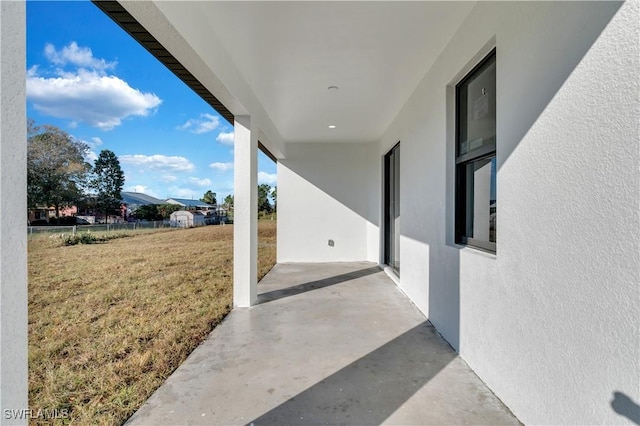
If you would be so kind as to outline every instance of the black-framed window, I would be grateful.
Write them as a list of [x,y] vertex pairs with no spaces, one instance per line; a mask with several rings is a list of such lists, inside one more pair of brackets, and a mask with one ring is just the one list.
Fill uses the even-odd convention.
[[496,219],[497,207],[496,182],[496,55],[494,50],[481,61],[456,87],[456,178],[455,235],[457,243],[471,246],[487,251],[496,253],[497,226]]

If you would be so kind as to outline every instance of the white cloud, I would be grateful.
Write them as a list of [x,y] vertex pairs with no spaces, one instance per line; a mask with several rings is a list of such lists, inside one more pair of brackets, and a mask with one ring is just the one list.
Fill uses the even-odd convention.
[[221,172],[225,172],[229,170],[232,170],[234,165],[232,162],[223,163],[219,162],[216,162],[209,164],[209,167],[217,171]]
[[177,177],[172,175],[165,175],[161,177],[161,181],[164,183],[168,183],[173,182],[177,180]]
[[162,103],[161,99],[152,93],[144,93],[129,86],[126,82],[115,76],[105,76],[91,71],[79,70],[77,74],[63,77],[48,78],[39,76],[27,77],[27,97],[29,101],[33,102],[34,108],[44,114],[59,118],[71,119],[75,121],[81,121],[104,130],[110,130],[121,124],[122,120],[130,116],[146,116]]
[[80,139],[80,141],[86,144],[89,148],[94,149],[102,145],[103,145],[103,141],[98,137],[94,137],[89,140]]
[[224,145],[233,146],[234,144],[234,133],[233,131],[231,132],[223,132],[219,133],[216,139],[218,142]]
[[152,189],[145,185],[139,185],[133,185],[128,187],[124,189],[126,192],[132,192],[141,193],[152,196],[153,197],[159,198],[155,192]]
[[75,41],[58,51],[52,44],[45,44],[44,54],[47,59],[55,65],[62,66],[69,64],[74,65],[78,67],[99,70],[105,70],[114,68],[118,62],[108,62],[103,59],[94,58],[91,48],[85,47],[79,47]]
[[134,155],[123,155],[118,157],[121,163],[141,168],[145,168],[155,170],[160,170],[170,172],[187,172],[195,170],[195,165],[185,157],[177,156],[167,156],[158,154],[149,156],[140,154]]
[[30,68],[27,71],[27,77],[30,77],[38,75],[39,65],[35,64],[37,65],[34,65]]
[[202,187],[210,186],[212,185],[212,181],[208,178],[202,178],[202,179],[194,177],[190,177],[188,181],[193,184]]
[[257,179],[259,184],[263,184],[264,183],[268,184],[272,186],[276,184],[277,184],[277,174],[271,174],[266,172],[260,171],[259,170]]
[[85,144],[87,148],[84,153],[84,160],[90,163],[94,163],[98,156],[94,149],[96,145],[95,144],[95,143],[91,141],[87,141],[83,139],[78,139],[76,140]]
[[185,130],[192,126],[193,124],[193,120],[190,119],[182,125],[176,127],[176,129],[181,130]]
[[182,198],[186,198],[199,199],[202,195],[193,190],[193,189],[175,186],[170,186],[168,189],[169,193],[169,197]]
[[212,131],[216,129],[219,125],[219,117],[211,114],[204,113],[200,114],[200,118],[196,119],[189,119],[183,124],[176,128],[180,130],[192,129],[191,132],[193,133],[200,134]]
[[[77,125],[79,121],[104,130],[110,130],[121,124],[124,119],[133,116],[146,116],[153,112],[163,101],[153,93],[144,93],[137,89],[131,87],[128,83],[114,75],[106,75],[105,70],[115,67],[116,62],[108,62],[103,59],[94,58],[91,49],[79,46],[73,42],[59,51],[51,44],[45,46],[45,56],[50,62],[58,67],[52,76],[42,72],[40,67],[36,65],[30,68],[27,73],[26,90],[28,101],[33,103],[34,108],[44,114],[59,118],[71,120],[70,126]],[[75,68],[71,71],[62,69],[66,64]]]
[[96,159],[97,161],[98,156],[96,152],[92,150],[87,150],[84,157],[86,162],[94,163]]
[[135,185],[125,188],[125,192],[131,192],[144,193],[148,188],[147,186],[143,185]]

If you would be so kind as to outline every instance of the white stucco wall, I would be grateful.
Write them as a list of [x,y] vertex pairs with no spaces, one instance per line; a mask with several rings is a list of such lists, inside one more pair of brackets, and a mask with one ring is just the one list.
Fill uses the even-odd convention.
[[[377,201],[378,179],[373,146],[365,144],[331,144],[296,143],[287,145],[287,158],[278,162],[278,262],[310,262],[378,260],[378,249],[377,218],[379,206]],[[328,240],[333,240],[334,245],[330,246]]]
[[25,92],[26,71],[25,66],[26,14],[24,2],[2,1],[0,5],[0,424],[27,424],[25,411],[28,407],[27,398],[27,303],[26,218],[26,115]]
[[[640,289],[639,121],[640,117],[640,3],[479,2],[387,131],[379,147],[379,157],[400,139],[401,143],[401,286],[466,361],[525,424],[617,424],[629,421],[616,412],[622,404],[611,402],[618,391],[640,405]],[[453,245],[453,86],[495,44],[497,51],[498,252],[495,256]]]

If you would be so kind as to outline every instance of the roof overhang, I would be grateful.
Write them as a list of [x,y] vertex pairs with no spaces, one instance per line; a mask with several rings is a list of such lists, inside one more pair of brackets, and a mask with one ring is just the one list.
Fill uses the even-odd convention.
[[281,157],[288,142],[377,142],[473,7],[476,2],[223,2],[108,2],[94,2],[229,121],[236,115],[250,115],[258,129],[262,147],[274,157]]

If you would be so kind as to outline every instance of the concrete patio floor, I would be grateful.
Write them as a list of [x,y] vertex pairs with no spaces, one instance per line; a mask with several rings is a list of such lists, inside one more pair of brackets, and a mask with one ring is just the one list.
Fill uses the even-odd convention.
[[127,422],[132,425],[191,424],[271,424],[275,425],[300,424],[520,424],[511,413],[469,368],[377,265],[365,262],[328,264],[278,264],[259,284],[259,304],[249,309],[235,309]]

